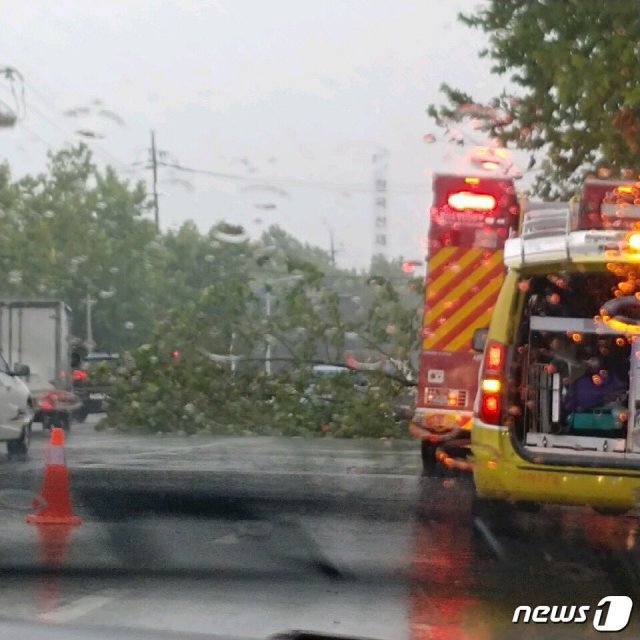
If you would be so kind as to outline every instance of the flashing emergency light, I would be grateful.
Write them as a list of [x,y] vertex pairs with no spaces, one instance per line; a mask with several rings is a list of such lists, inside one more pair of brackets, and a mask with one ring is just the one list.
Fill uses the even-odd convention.
[[449,196],[447,202],[451,208],[460,211],[468,210],[487,211],[492,211],[496,206],[496,200],[493,196],[486,194],[480,194],[464,191],[454,193]]
[[635,251],[640,251],[640,233],[633,233],[628,236],[627,240],[627,244],[629,248]]

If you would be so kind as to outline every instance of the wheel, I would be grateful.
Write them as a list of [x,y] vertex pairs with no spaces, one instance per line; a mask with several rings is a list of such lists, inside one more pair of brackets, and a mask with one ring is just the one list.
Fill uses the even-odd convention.
[[431,477],[435,475],[437,465],[436,454],[436,445],[426,440],[421,440],[421,455],[423,472],[422,476]]
[[42,413],[44,414],[42,414],[41,422],[43,431],[49,430],[54,426],[53,423],[53,419],[51,415]]
[[84,405],[75,413],[74,418],[77,422],[82,423],[87,419],[88,415],[89,412],[87,407]]
[[29,423],[24,426],[21,438],[19,440],[7,441],[7,450],[9,459],[26,460],[27,455],[31,440],[32,423]]
[[72,419],[71,418],[71,414],[67,412],[63,413],[62,412],[57,414],[43,414],[42,419],[42,424],[43,430],[49,430],[53,427],[60,427],[66,432],[70,431]]
[[72,420],[72,414],[68,412],[59,414],[58,422],[58,426],[62,427],[65,432],[69,432],[71,428]]

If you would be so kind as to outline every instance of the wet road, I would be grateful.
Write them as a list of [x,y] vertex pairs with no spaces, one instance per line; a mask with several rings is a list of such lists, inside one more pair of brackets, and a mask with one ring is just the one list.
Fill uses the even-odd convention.
[[[630,595],[636,603],[630,626],[614,637],[638,637],[640,610],[640,556],[637,550],[637,516],[605,517],[586,509],[546,507],[538,513],[515,512],[495,518],[473,512],[470,479],[462,477],[419,478],[419,456],[413,443],[254,438],[141,438],[94,432],[91,424],[76,426],[66,445],[75,508],[84,524],[68,532],[44,533],[24,523],[31,494],[39,489],[45,438],[36,430],[31,458],[27,463],[0,462],[0,561],[3,585],[0,595],[0,615],[58,624],[99,625],[222,634],[248,638],[264,637],[279,630],[297,628],[383,639],[560,638],[608,637],[595,631],[590,617],[586,624],[513,624],[510,620],[517,605],[595,605],[605,595]],[[44,575],[38,568],[42,560],[51,568]],[[51,566],[63,566],[66,572],[58,574]]]

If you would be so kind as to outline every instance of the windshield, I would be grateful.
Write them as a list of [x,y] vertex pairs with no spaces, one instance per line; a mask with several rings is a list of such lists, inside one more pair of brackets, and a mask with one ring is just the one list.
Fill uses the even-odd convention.
[[518,0],[398,1],[190,0],[59,0],[53,3],[4,2],[0,46],[0,569],[0,637],[148,637],[413,639],[584,638],[612,632],[635,638],[640,630],[637,532],[640,485],[640,113],[639,16],[635,2],[522,2]]

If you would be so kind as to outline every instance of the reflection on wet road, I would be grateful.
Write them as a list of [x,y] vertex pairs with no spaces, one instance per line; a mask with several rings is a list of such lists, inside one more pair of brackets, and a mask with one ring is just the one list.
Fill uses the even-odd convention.
[[[468,478],[444,481],[432,480],[423,484],[412,536],[414,546],[411,597],[411,635],[417,640],[500,638],[574,638],[607,636],[594,630],[591,616],[586,623],[513,624],[512,617],[517,606],[589,605],[592,612],[602,597],[609,595],[627,595],[640,604],[640,574],[636,544],[637,516],[602,516],[585,508],[545,507],[536,513],[513,510],[491,517],[477,514],[473,504],[471,483]],[[629,627],[615,637],[638,637],[638,611],[634,610]]]
[[[44,439],[37,434],[33,454],[27,465],[0,461],[0,569],[4,586],[0,599],[0,614],[49,624],[110,625],[261,637],[289,627],[393,640],[410,636],[414,640],[607,637],[593,628],[591,617],[585,624],[512,624],[516,606],[590,605],[591,611],[606,595],[629,595],[636,604],[629,627],[615,638],[639,636],[640,578],[636,516],[603,516],[585,508],[543,507],[539,512],[515,510],[496,515],[476,510],[469,476],[421,478],[415,443],[256,438],[148,439],[95,433],[86,425],[69,437],[67,451],[75,506],[85,522],[66,535],[44,538],[23,522],[31,494],[39,488]],[[51,565],[62,565],[67,573],[58,576]],[[43,575],[38,566],[45,559],[50,571]]]

